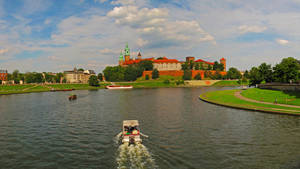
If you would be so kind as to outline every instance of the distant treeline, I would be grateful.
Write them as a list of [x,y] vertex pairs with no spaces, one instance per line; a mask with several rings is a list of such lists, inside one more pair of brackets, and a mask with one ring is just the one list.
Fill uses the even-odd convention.
[[272,82],[291,83],[298,82],[299,84],[300,74],[300,66],[299,61],[292,57],[288,57],[288,58],[281,59],[283,60],[278,64],[276,64],[273,68],[270,64],[262,63],[260,66],[256,67],[252,67],[250,71],[246,71],[244,75],[246,78],[250,79],[250,85],[254,85],[266,82],[267,83]]

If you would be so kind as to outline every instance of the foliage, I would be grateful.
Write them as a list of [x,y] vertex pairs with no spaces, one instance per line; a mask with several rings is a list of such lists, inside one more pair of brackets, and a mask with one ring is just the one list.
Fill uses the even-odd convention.
[[64,76],[64,74],[62,73],[57,73],[55,77],[56,78],[54,78],[56,83],[60,83],[60,81]]
[[208,64],[207,70],[212,70],[212,68],[210,64]]
[[227,71],[227,76],[226,74],[227,79],[240,79],[242,76],[240,72],[239,72],[237,68],[232,67],[228,69],[230,70]]
[[103,74],[101,73],[99,73],[97,77],[98,77],[99,81],[103,81]]
[[107,81],[111,81],[115,82],[120,81],[124,81],[124,76],[125,68],[120,66],[115,66],[113,67],[109,66],[107,67],[103,70],[104,76],[106,80]]
[[166,84],[170,84],[170,80],[164,80],[163,83]]
[[182,80],[178,80],[174,83],[177,85],[184,85],[184,81]]
[[143,72],[144,70],[148,71],[153,70],[153,61],[147,60],[142,60],[144,61],[140,61],[138,64],[138,66]]
[[146,74],[145,79],[145,80],[149,80],[150,79],[148,74],[147,76]]
[[215,61],[213,66],[213,70],[217,70],[222,71],[224,70],[224,65],[222,63],[218,63],[218,61]]
[[283,59],[280,64],[278,64],[273,68],[274,72],[274,81],[279,82],[288,83],[291,81],[297,81],[299,72],[300,66],[297,60],[291,57],[289,57]]
[[200,74],[198,73],[199,74],[195,74],[197,75],[193,78],[197,80],[201,80],[202,79]]
[[155,68],[152,72],[152,79],[156,79],[159,78],[159,71],[156,69]]
[[192,78],[192,74],[191,70],[184,70],[183,79],[184,80],[191,80]]
[[249,79],[250,77],[248,70],[245,71],[243,76],[245,77],[243,78]]
[[249,74],[250,84],[248,85],[253,86],[257,84],[260,84],[263,80],[262,76],[261,76],[258,68],[256,67],[252,67],[252,69],[251,69]]
[[84,69],[82,68],[80,68],[76,71],[84,71]]
[[41,83],[45,82],[44,78],[42,74],[42,73],[33,72],[31,73],[32,72],[27,72],[25,75],[25,82],[28,83]]
[[197,62],[195,64],[195,70],[200,70],[200,64],[201,63]]
[[138,68],[132,65],[128,66],[126,69],[125,67],[124,74],[124,80],[127,81],[135,81],[139,75]]
[[93,75],[92,74],[89,78],[88,82],[89,84],[89,86],[99,86],[99,82],[97,76]]
[[260,75],[263,80],[264,81],[268,82],[272,82],[272,70],[271,65],[267,65],[266,63],[262,63],[258,68],[259,72]]

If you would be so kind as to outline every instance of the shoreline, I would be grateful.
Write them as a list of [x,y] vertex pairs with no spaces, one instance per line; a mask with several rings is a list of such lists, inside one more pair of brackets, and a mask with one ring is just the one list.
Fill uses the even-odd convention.
[[[232,108],[258,112],[274,114],[281,115],[300,116],[300,109],[293,108],[289,108],[284,106],[276,105],[271,105],[260,103],[251,102],[243,100],[237,98],[233,95],[231,95],[232,93],[242,91],[240,90],[223,90],[227,92],[233,92],[230,94],[225,95],[228,96],[232,96],[232,98],[237,100],[232,101],[228,101],[229,99],[227,101],[215,99],[206,95],[210,94],[214,94],[219,91],[206,92],[206,93],[200,95],[199,98],[201,100],[208,103],[221,106]],[[239,101],[242,103],[237,103]]]
[[[110,85],[112,84],[109,82],[102,82],[99,87],[94,87],[87,84],[30,84],[6,85],[0,86],[0,97],[1,95],[24,94],[29,93],[52,92],[62,92],[60,91],[51,91],[52,89],[57,90],[64,90],[68,89],[79,90],[94,90],[105,89],[105,86]],[[135,89],[139,89],[170,88],[189,88],[212,87],[234,87],[243,86],[241,85],[230,85],[226,84],[222,85],[215,85],[216,82],[221,82],[223,81],[211,80],[203,80],[199,81],[185,81],[185,84],[181,84],[177,85],[174,80],[169,83],[164,83],[164,81],[146,81],[124,82],[113,82],[119,85],[132,85],[134,90]],[[224,81],[227,82],[232,82],[230,81]]]

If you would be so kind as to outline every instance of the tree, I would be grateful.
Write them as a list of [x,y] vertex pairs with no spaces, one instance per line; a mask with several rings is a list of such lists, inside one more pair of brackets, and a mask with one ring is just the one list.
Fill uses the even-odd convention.
[[190,60],[189,64],[188,62],[189,66],[189,70],[193,70],[194,68],[194,61],[192,60]]
[[268,82],[272,82],[272,70],[271,65],[267,65],[266,63],[262,63],[258,68],[260,75],[264,81]]
[[201,80],[202,79],[200,74],[198,73],[199,74],[195,74],[197,75],[193,78],[197,80]]
[[142,60],[144,61],[140,61],[138,64],[139,67],[144,71],[144,70],[148,71],[153,70],[153,61],[147,60]]
[[249,79],[249,73],[247,69],[246,71],[245,71],[243,76],[245,77],[243,78]]
[[200,68],[198,69],[203,70],[204,70],[203,64],[204,63],[200,62]]
[[104,76],[107,82],[108,81],[116,82],[119,81],[124,81],[124,76],[125,68],[120,66],[112,66],[114,67],[109,66],[107,67],[103,70]]
[[82,68],[80,68],[76,71],[84,71],[84,69]]
[[182,64],[181,68],[182,70],[186,70],[189,69],[189,66],[187,62],[186,62]]
[[192,74],[191,70],[184,70],[183,80],[191,80],[192,78]]
[[197,61],[195,64],[195,70],[200,70],[200,65]]
[[207,70],[211,70],[212,68],[210,64],[209,63]]
[[61,79],[65,76],[64,75],[63,73],[57,73],[55,77],[56,78],[54,78],[56,83],[60,83]]
[[125,68],[124,76],[124,80],[127,81],[135,81],[137,78],[137,69],[133,66],[131,65]]
[[242,75],[241,74],[238,70],[237,68],[232,67],[228,69],[230,70],[227,71],[227,78],[230,79],[240,79]]
[[281,63],[276,65],[277,66],[273,67],[274,73],[274,80],[277,82],[288,83],[291,81],[297,81],[299,72],[300,66],[297,60],[291,57],[286,58],[282,59]]
[[251,86],[255,86],[256,84],[260,84],[263,80],[262,76],[261,76],[258,68],[256,67],[252,67],[251,71],[250,69],[249,78],[250,80],[249,85]]
[[156,69],[155,68],[152,72],[152,79],[156,79],[159,78],[159,71]]
[[103,74],[101,73],[99,73],[98,76],[99,81],[103,81]]
[[145,76],[145,80],[149,80],[149,75],[148,74]]
[[88,82],[90,86],[99,86],[99,82],[97,76],[93,75],[92,74],[89,78]]

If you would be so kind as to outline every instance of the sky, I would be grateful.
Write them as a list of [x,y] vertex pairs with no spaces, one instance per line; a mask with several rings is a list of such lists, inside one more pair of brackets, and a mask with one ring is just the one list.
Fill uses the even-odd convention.
[[164,56],[184,61],[186,56],[192,56],[213,62],[223,57],[227,59],[227,67],[235,67],[241,70],[249,69],[253,66],[257,66],[264,62],[274,65],[286,57],[293,57],[300,60],[300,0],[171,0],[0,0],[0,69],[6,69],[10,72],[17,69],[23,72],[33,71],[44,72],[59,72],[75,68],[94,69],[99,74],[106,66],[117,65],[120,53],[127,43],[131,49],[132,58],[140,51],[143,57],[159,57]]

